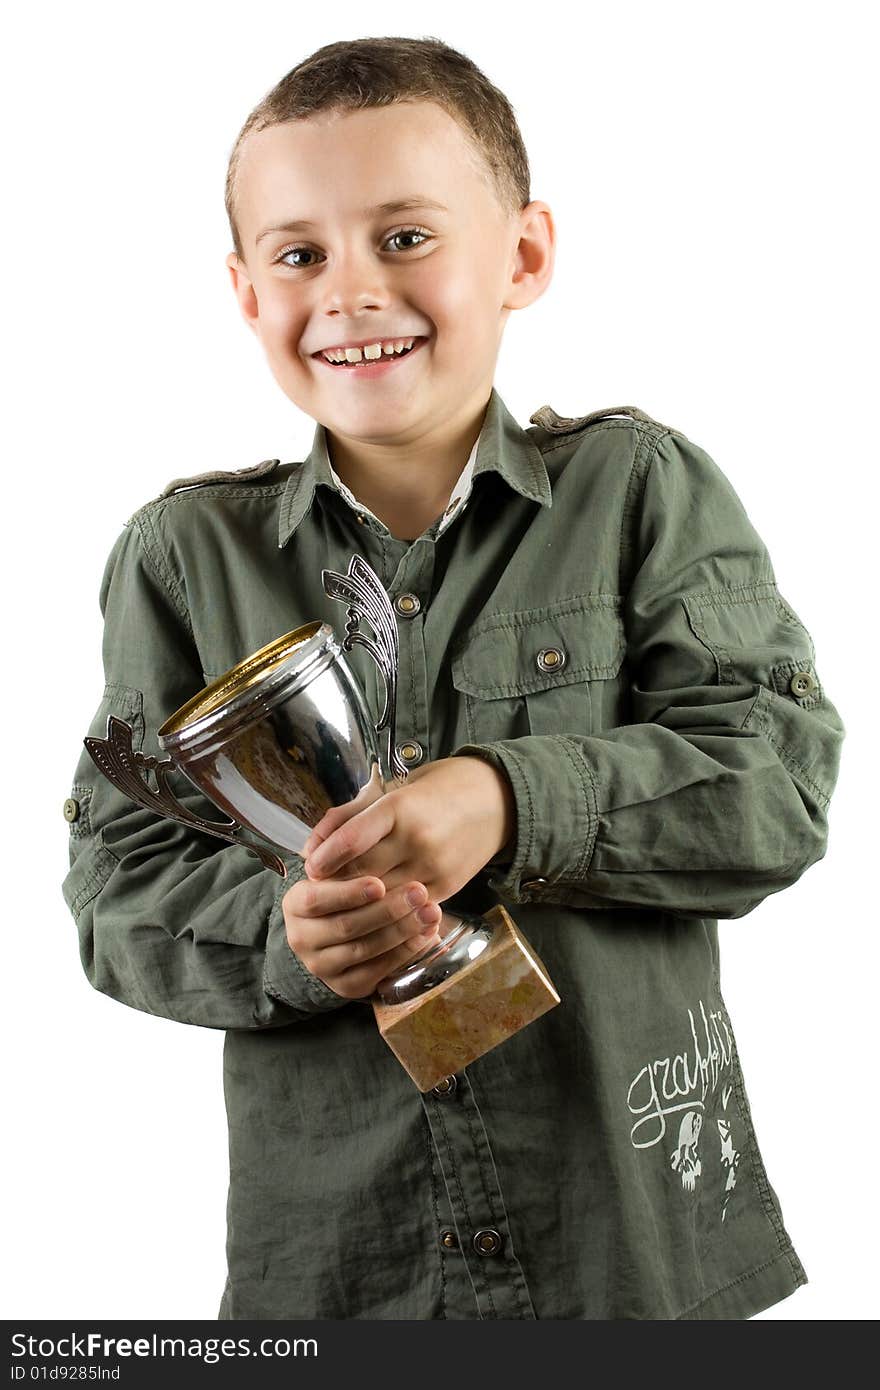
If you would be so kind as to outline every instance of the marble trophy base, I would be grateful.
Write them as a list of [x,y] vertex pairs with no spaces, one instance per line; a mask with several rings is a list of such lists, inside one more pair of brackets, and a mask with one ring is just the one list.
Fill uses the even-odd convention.
[[421,1092],[427,1092],[442,1079],[477,1059],[561,1002],[542,961],[519,933],[505,908],[498,903],[483,915],[497,929],[483,952],[455,974],[418,997],[391,1005],[374,999],[373,1007],[380,1033]]

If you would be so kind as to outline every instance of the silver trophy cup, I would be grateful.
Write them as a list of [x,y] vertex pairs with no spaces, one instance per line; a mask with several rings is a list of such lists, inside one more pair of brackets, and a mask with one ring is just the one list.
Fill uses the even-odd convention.
[[[331,807],[353,805],[360,811],[384,793],[387,781],[408,776],[394,742],[399,638],[393,608],[376,574],[361,556],[353,555],[346,575],[323,569],[324,592],[347,606],[346,635],[341,643],[327,622],[308,623],[264,646],[196,694],[161,724],[156,737],[167,758],[160,760],[132,750],[131,725],[111,715],[105,739],[86,737],[84,743],[100,771],[132,800],[150,810],[249,849],[268,868],[286,877],[284,861],[262,842],[301,855],[311,830]],[[561,1001],[544,967],[500,904],[481,917],[443,912],[439,941],[384,980],[371,1001],[383,1038],[423,1092],[486,1052]],[[382,672],[386,704],[375,724],[344,653],[363,643]],[[171,768],[180,771],[229,818],[211,821],[185,809],[166,783]],[[383,770],[376,737],[387,730],[387,751]],[[370,622],[373,638],[359,631],[362,618]],[[254,832],[259,843],[250,843],[242,831]]]

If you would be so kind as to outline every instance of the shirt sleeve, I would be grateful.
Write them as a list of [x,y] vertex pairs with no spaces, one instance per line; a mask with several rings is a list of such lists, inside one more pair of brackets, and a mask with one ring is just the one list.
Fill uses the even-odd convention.
[[646,475],[635,536],[634,576],[623,603],[633,722],[585,736],[567,731],[459,746],[452,756],[484,756],[509,778],[516,799],[517,826],[511,862],[483,870],[492,888],[504,902],[550,902],[595,909],[655,908],[690,917],[742,918],[770,894],[789,886],[826,853],[829,802],[836,783],[845,727],[818,679],[812,638],[778,589],[770,557],[727,477],[706,452],[680,434],[668,433],[657,440]]
[[[280,853],[290,876],[283,880],[240,845],[232,845],[139,807],[102,775],[83,746],[76,768],[70,802],[76,814],[70,825],[70,867],[62,891],[77,925],[82,966],[93,988],[133,1008],[185,1023],[225,1029],[258,1029],[292,1024],[350,1003],[305,968],[288,943],[280,898],[304,872],[300,855]],[[99,601],[104,619],[103,652],[105,687],[88,734],[105,738],[109,714],[132,725],[134,748],[164,758],[155,736],[160,724],[205,684],[185,600],[145,521],[137,513],[114,544],[104,572]],[[218,809],[179,772],[171,772],[168,784],[183,806],[210,819],[219,819]]]

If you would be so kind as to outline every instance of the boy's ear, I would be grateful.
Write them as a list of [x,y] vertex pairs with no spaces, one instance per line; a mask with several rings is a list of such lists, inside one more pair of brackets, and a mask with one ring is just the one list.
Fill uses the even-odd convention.
[[256,333],[259,313],[258,301],[244,263],[234,251],[229,253],[225,262],[229,270],[233,289],[239,304],[242,316],[249,327]]
[[527,307],[543,294],[552,279],[555,259],[556,233],[552,211],[547,203],[539,200],[533,200],[518,214],[518,238],[514,252],[511,276],[505,307],[511,309]]

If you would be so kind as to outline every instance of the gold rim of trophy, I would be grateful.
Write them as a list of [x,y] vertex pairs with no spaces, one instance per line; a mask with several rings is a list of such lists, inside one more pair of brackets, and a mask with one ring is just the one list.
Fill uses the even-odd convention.
[[158,736],[164,748],[164,740],[183,734],[225,705],[230,705],[253,690],[269,675],[288,664],[293,656],[316,635],[324,625],[320,622],[312,622],[278,637],[232,667],[198,692],[168,717],[158,730]]

